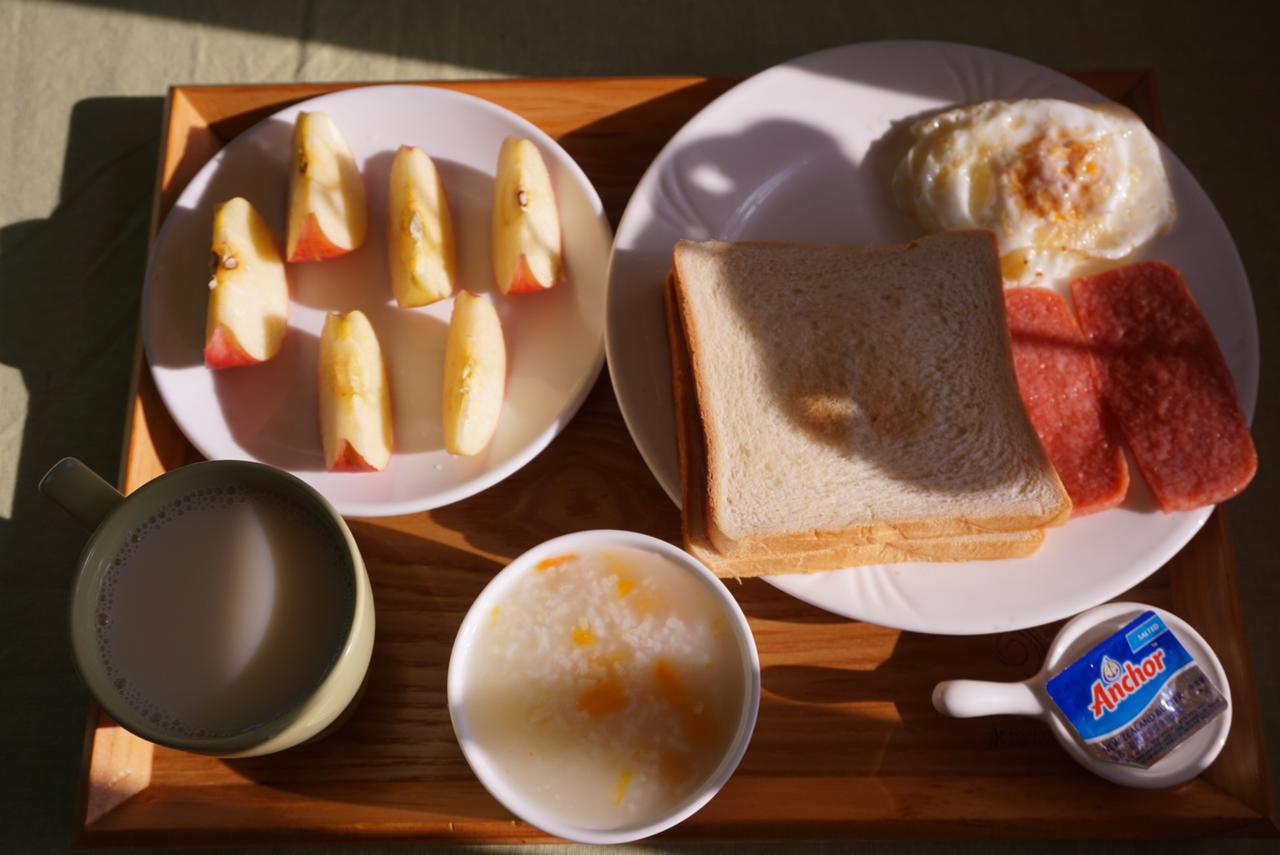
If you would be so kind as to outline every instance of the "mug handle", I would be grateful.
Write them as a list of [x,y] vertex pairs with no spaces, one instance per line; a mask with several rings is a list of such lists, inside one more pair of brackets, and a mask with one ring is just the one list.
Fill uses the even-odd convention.
[[38,486],[39,491],[61,507],[86,529],[95,530],[107,515],[124,501],[124,497],[106,481],[77,459],[67,456],[54,465],[42,478]]
[[1029,682],[1006,683],[971,680],[949,680],[936,685],[932,694],[933,705],[938,712],[949,717],[964,718],[1004,714],[1038,716],[1045,714],[1044,706]]

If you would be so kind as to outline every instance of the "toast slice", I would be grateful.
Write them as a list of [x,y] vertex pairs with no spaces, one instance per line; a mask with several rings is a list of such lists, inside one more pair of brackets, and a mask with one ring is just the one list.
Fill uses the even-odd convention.
[[1011,533],[1024,549],[1032,530],[1066,521],[1071,505],[1027,418],[1014,381],[994,239],[987,232],[945,233],[900,246],[851,247],[786,243],[678,243],[674,255],[671,302],[688,358],[688,378],[703,434],[701,448],[706,478],[688,478],[688,486],[700,485],[706,540],[725,558],[799,553],[928,538]]
[[685,548],[720,576],[741,578],[786,573],[804,573],[864,565],[913,561],[950,561],[1025,557],[1038,549],[1044,538],[1043,530],[973,534],[908,540],[903,538],[891,543],[856,543],[797,552],[771,552],[767,549],[742,548],[727,554],[716,549],[707,537],[703,504],[705,476],[704,437],[689,377],[689,357],[675,300],[674,277],[669,275],[664,284],[664,302],[672,365],[673,399],[682,490],[682,531]]

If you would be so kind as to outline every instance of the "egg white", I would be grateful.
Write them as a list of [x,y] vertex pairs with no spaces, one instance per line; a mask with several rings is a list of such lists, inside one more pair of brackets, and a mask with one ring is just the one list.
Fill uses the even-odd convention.
[[1106,260],[1123,259],[1171,224],[1176,213],[1172,192],[1155,139],[1135,114],[1115,104],[1082,104],[1052,99],[1027,99],[1015,101],[988,101],[951,110],[916,122],[911,128],[912,146],[895,173],[894,188],[900,205],[930,231],[981,228],[995,232],[1007,285],[1063,279]]

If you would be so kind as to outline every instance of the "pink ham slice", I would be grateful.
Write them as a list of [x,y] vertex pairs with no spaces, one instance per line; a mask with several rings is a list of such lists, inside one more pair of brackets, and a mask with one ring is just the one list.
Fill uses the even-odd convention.
[[1113,508],[1124,501],[1130,481],[1117,429],[1104,410],[1097,389],[1095,370],[1086,342],[1064,298],[1045,288],[1011,288],[1004,293],[1018,387],[1034,427],[1073,504],[1073,517]]
[[1177,270],[1163,263],[1140,262],[1072,282],[1070,288],[1080,325],[1093,351],[1104,403],[1115,417],[1141,471],[1162,510],[1170,512],[1221,502],[1239,493],[1253,477],[1257,464],[1256,451],[1234,390],[1232,379],[1212,332]]

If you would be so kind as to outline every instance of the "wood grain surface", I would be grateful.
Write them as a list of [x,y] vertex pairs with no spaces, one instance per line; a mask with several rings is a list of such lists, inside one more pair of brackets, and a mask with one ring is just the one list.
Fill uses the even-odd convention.
[[[931,710],[930,691],[941,678],[1022,680],[1034,674],[1057,626],[987,636],[944,637],[907,633],[835,617],[801,603],[756,580],[729,584],[751,622],[761,656],[763,693],[756,735],[734,779],[703,811],[664,836],[674,839],[732,839],[942,837],[1192,837],[1276,834],[1259,716],[1224,514],[1220,510],[1180,555],[1126,597],[1170,608],[1198,628],[1222,658],[1234,695],[1234,724],[1225,751],[1205,776],[1169,792],[1123,791],[1074,766],[1039,721],[1012,717],[948,721]],[[543,454],[503,483],[453,506],[403,517],[349,521],[369,567],[379,624],[366,695],[351,720],[327,740],[269,757],[228,762],[149,746],[99,715],[88,734],[78,840],[86,845],[322,841],[522,842],[548,839],[504,810],[471,775],[452,734],[445,703],[445,674],[451,644],[466,609],[488,580],[511,558],[551,536],[589,528],[627,528],[679,542],[679,515],[640,459],[622,421],[606,375],[601,377],[579,414]],[[594,181],[615,224],[633,187],[667,138],[733,81],[680,77],[440,84],[493,101],[524,116],[558,139]],[[341,85],[178,87],[170,92],[153,230],[193,174],[229,139],[279,108]],[[169,418],[145,368],[137,373],[120,485],[128,492],[169,468],[199,459]],[[1158,130],[1159,120],[1151,77],[1140,70],[1076,74],[1100,92],[1133,107]]]

